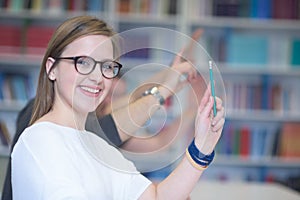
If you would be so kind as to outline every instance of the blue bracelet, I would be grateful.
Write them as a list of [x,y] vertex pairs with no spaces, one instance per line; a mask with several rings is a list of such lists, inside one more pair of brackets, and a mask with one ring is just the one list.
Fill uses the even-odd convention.
[[212,161],[214,157],[215,153],[215,151],[214,150],[211,154],[207,155],[204,154],[199,151],[195,144],[195,140],[193,140],[191,144],[190,144],[188,148],[188,152],[193,160],[195,162],[199,165],[204,166],[202,167],[207,167]]

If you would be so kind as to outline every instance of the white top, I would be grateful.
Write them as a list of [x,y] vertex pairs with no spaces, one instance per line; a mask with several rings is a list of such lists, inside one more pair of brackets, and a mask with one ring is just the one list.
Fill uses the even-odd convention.
[[[137,199],[151,183],[149,180],[136,171],[132,163],[124,158],[120,152],[93,133],[85,131],[80,131],[48,122],[41,122],[31,126],[24,131],[15,146],[12,153],[12,179],[13,199],[32,200],[47,199],[51,200],[66,199],[70,199],[74,200],[81,199],[87,199],[91,200],[96,199]],[[108,159],[104,163],[101,159]]]

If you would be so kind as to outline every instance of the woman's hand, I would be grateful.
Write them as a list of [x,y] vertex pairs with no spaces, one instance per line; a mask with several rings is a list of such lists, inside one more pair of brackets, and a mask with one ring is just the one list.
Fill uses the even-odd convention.
[[217,98],[216,99],[217,114],[214,118],[212,109],[214,101],[210,91],[209,86],[205,93],[201,101],[195,123],[195,143],[200,152],[206,155],[211,154],[214,149],[221,135],[223,127],[225,122],[224,113],[224,109],[221,99]]

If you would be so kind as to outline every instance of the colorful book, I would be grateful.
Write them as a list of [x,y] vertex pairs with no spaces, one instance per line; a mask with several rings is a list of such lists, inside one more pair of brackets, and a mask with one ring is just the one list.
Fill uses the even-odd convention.
[[292,157],[296,158],[294,157],[300,158],[300,123],[294,122],[287,122],[283,124],[281,133],[280,144],[280,156],[284,157],[288,157],[288,158]]
[[26,34],[26,53],[29,54],[43,54],[45,51],[48,43],[55,29],[54,27],[43,26],[39,26],[36,25],[28,27]]
[[299,0],[284,0],[286,1],[280,0],[273,0],[272,8],[272,17],[276,19],[297,19],[299,15]]
[[21,27],[12,25],[1,25],[0,38],[1,38],[0,43],[0,53],[20,53],[21,48],[22,44],[22,36]]
[[233,133],[233,145],[232,147],[233,151],[233,155],[239,155],[240,153],[240,145],[241,147],[240,140],[241,135],[240,130],[240,128],[236,127],[235,126]]
[[240,1],[238,0],[225,1],[223,0],[213,0],[213,15],[216,16],[239,16],[240,8]]
[[14,11],[22,11],[20,10],[24,9],[24,1],[22,0],[11,0],[8,2],[8,6],[9,10]]
[[275,156],[277,151],[277,140],[276,142],[278,135],[278,127],[276,125],[272,125],[272,126],[267,128],[266,132],[264,148],[264,156]]
[[120,10],[117,10],[121,13],[129,13],[131,12],[130,7],[131,7],[130,4],[130,0],[119,0],[118,9]]
[[87,3],[87,10],[93,12],[105,11],[105,0],[88,0]]
[[251,135],[250,130],[248,127],[244,126],[242,128],[241,126],[240,135],[240,155],[243,156],[249,156],[250,152],[250,133]]
[[271,77],[268,75],[263,75],[262,78],[262,82],[261,99],[261,109],[266,110],[270,109],[271,107],[271,79],[270,81]]
[[251,9],[250,16],[253,18],[270,18],[272,14],[272,0],[250,0],[251,2],[251,6],[250,11]]
[[227,62],[237,64],[251,64],[258,67],[267,64],[268,60],[268,50],[269,50],[267,37],[261,35],[249,34],[242,34],[234,33],[228,36],[227,49]]
[[250,150],[251,154],[251,158],[254,159],[258,159],[264,156],[264,152],[265,136],[265,132],[263,128],[261,127],[252,127],[251,138],[251,148]]
[[290,64],[291,64],[293,68],[300,68],[300,39],[294,39],[293,41],[292,39],[291,50],[291,59]]
[[43,4],[44,1],[42,0],[32,0],[30,4],[31,8],[32,11],[36,12],[40,12],[44,9]]

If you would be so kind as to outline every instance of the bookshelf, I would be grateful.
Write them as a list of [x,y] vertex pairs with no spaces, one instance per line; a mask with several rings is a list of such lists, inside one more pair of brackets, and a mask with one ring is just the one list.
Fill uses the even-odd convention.
[[[291,123],[300,124],[300,92],[299,88],[300,80],[299,42],[300,38],[300,11],[299,0],[287,0],[285,5],[281,5],[279,0],[269,0],[262,2],[255,0],[240,1],[196,0],[185,1],[181,0],[115,0],[87,1],[86,5],[76,4],[72,1],[49,0],[47,4],[40,4],[40,7],[31,7],[27,5],[18,8],[2,4],[0,12],[0,25],[1,31],[9,25],[19,40],[9,44],[0,42],[0,74],[7,74],[15,73],[30,77],[31,81],[30,87],[34,88],[43,49],[46,38],[41,38],[42,43],[27,46],[26,32],[32,28],[44,28],[45,33],[50,32],[58,24],[67,18],[77,15],[88,14],[97,16],[105,20],[119,32],[140,27],[155,27],[166,28],[190,35],[196,28],[202,28],[206,31],[199,41],[217,63],[224,80],[227,97],[227,120],[226,125],[235,130],[238,134],[247,127],[248,141],[253,137],[253,129],[257,129],[267,135],[264,139],[256,139],[261,146],[268,146],[279,149],[281,138],[275,143],[276,136],[284,135],[282,129],[287,124]],[[280,152],[265,155],[261,152],[257,158],[251,157],[251,143],[247,145],[246,156],[241,156],[239,152],[234,153],[227,153],[222,150],[223,141],[230,140],[230,131],[225,129],[219,147],[219,152],[212,171],[225,168],[229,175],[223,175],[216,177],[207,173],[209,178],[220,179],[225,176],[229,179],[232,174],[232,169],[240,169],[242,180],[250,180],[246,170],[250,170],[249,174],[255,174],[251,180],[266,181],[272,174],[272,178],[276,179],[276,172],[280,171],[278,179],[282,180],[291,175],[300,177],[300,156],[280,156]],[[16,114],[24,104],[24,102],[14,101],[0,101],[0,119],[7,119],[6,115],[10,116],[9,125],[12,134],[14,130],[13,124]],[[129,57],[124,60],[129,65],[137,65],[144,62],[161,60],[165,63],[170,62],[170,56],[158,57],[157,53],[147,53],[141,57]],[[149,43],[159,43],[163,41],[165,36],[154,34],[140,35],[140,39]],[[174,41],[175,48],[183,46],[180,42]],[[298,127],[295,137],[299,138],[300,132]],[[10,43],[9,36],[5,36]],[[265,138],[272,138],[272,142]],[[298,141],[298,154],[300,145]],[[240,139],[235,143],[241,143]],[[28,96],[32,96],[32,91]]]

